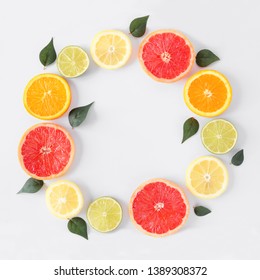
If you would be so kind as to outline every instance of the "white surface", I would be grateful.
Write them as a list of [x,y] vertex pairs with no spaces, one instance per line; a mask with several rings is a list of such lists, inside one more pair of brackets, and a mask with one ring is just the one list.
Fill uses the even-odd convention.
[[[32,1],[6,1],[2,3],[0,21],[1,27],[1,133],[0,168],[1,172],[0,219],[0,259],[260,259],[260,230],[259,207],[260,188],[258,180],[259,160],[259,56],[260,47],[258,1],[203,1],[142,1],[138,0],[124,1]],[[81,187],[86,199],[86,204],[80,216],[85,217],[86,206],[91,200],[104,195],[114,196],[122,204],[124,212],[123,222],[117,231],[104,235],[89,228],[89,242],[68,232],[65,221],[57,219],[48,212],[45,205],[44,190],[32,195],[15,195],[28,177],[20,167],[17,158],[17,147],[20,137],[27,128],[39,122],[25,111],[22,102],[23,89],[31,77],[44,71],[38,59],[38,53],[53,35],[57,53],[65,46],[72,44],[83,46],[89,53],[91,39],[98,31],[106,29],[117,29],[128,32],[129,23],[133,18],[149,14],[148,32],[163,28],[172,28],[184,32],[192,41],[197,51],[204,47],[213,50],[222,60],[209,67],[223,72],[229,79],[233,88],[233,100],[229,110],[221,116],[234,123],[239,133],[238,143],[233,152],[221,157],[228,166],[230,174],[230,182],[227,192],[215,200],[200,201],[185,190],[192,206],[202,204],[212,209],[212,214],[205,217],[196,217],[192,211],[185,227],[175,235],[157,239],[147,236],[136,230],[129,220],[127,207],[131,194],[140,183],[154,177],[163,177],[185,186],[185,170],[189,163],[198,156],[207,155],[198,135],[181,145],[182,127],[184,120],[193,115],[185,106],[182,94],[185,79],[175,84],[162,84],[154,81],[141,70],[136,56],[140,39],[132,38],[133,52],[130,63],[120,70],[110,71],[99,68],[92,62],[89,71],[81,77],[69,81],[73,92],[73,100],[71,108],[96,101],[84,125],[71,131],[66,114],[55,122],[63,125],[70,130],[75,140],[77,149],[74,164],[64,178],[74,181]],[[231,155],[241,148],[245,148],[245,163],[239,167],[229,166]],[[45,71],[57,73],[56,65],[52,65]],[[197,116],[202,127],[208,120]],[[199,70],[195,66],[193,72]]]

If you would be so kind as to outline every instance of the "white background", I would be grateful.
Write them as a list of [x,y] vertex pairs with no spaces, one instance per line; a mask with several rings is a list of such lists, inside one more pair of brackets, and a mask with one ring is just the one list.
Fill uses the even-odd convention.
[[[260,42],[258,1],[226,1],[222,0],[158,1],[149,0],[109,1],[32,1],[5,1],[0,10],[1,40],[0,50],[1,66],[1,111],[0,165],[1,175],[0,214],[0,259],[260,259],[260,224],[259,213],[260,187],[258,179],[260,163],[259,158],[259,103],[260,99],[259,72],[259,58]],[[29,115],[23,107],[22,96],[25,85],[35,75],[44,72],[38,58],[39,52],[53,36],[57,52],[67,45],[80,45],[88,51],[94,34],[105,29],[118,29],[128,33],[128,26],[133,18],[150,14],[147,32],[167,28],[179,30],[189,37],[197,51],[203,48],[208,48],[215,52],[222,60],[208,67],[223,72],[229,79],[233,88],[233,100],[231,106],[222,116],[235,124],[239,134],[237,145],[232,152],[220,157],[227,165],[230,175],[230,181],[227,192],[215,200],[202,201],[192,196],[185,187],[185,171],[190,162],[197,157],[208,154],[197,135],[181,145],[183,122],[193,115],[184,104],[182,92],[186,79],[173,84],[163,84],[154,81],[142,71],[137,59],[138,46],[142,39],[132,38],[133,52],[130,62],[122,69],[110,71],[99,68],[92,61],[87,73],[80,77],[69,81],[73,96],[71,108],[95,101],[85,124],[71,131],[66,114],[55,122],[64,125],[71,133],[76,143],[76,156],[71,168],[64,178],[74,181],[81,187],[86,203],[80,216],[84,218],[87,205],[95,198],[106,195],[115,197],[121,204],[124,212],[123,222],[117,231],[103,235],[89,228],[89,241],[70,233],[64,220],[60,220],[49,213],[45,204],[45,188],[35,194],[16,194],[28,177],[20,167],[17,158],[17,146],[20,138],[26,129],[40,121]],[[196,205],[205,205],[213,211],[209,216],[198,217],[191,211],[187,224],[177,234],[164,238],[149,237],[136,230],[129,219],[127,207],[131,194],[140,183],[154,177],[166,178],[182,185],[190,201],[191,209]],[[245,151],[245,162],[240,168],[229,165],[232,155],[242,147]],[[56,66],[52,64],[45,72],[58,73]],[[209,119],[196,117],[203,126]],[[192,74],[199,69],[194,66]]]

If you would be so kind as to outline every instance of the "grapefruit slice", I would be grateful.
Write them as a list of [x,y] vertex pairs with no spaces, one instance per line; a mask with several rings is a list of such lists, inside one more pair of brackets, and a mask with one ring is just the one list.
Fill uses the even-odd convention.
[[174,183],[164,179],[153,179],[148,181],[147,181],[140,185],[133,194],[130,201],[129,209],[129,213],[132,221],[137,228],[147,234],[156,237],[165,236],[174,233],[183,226],[187,219],[189,211],[189,205],[185,195],[181,189]]
[[146,73],[152,78],[160,82],[164,82],[169,83],[177,81],[182,78],[189,73],[194,63],[195,55],[193,47],[189,40],[182,34],[176,31],[172,30],[159,30],[149,34],[143,41],[140,46],[139,53],[139,60],[141,65]]
[[46,123],[42,123],[33,126],[25,132],[20,141],[18,149],[18,157],[21,165],[27,174],[34,178],[44,180],[58,177],[64,174],[68,169],[72,162],[74,155],[74,143],[68,132],[62,127],[56,124]]

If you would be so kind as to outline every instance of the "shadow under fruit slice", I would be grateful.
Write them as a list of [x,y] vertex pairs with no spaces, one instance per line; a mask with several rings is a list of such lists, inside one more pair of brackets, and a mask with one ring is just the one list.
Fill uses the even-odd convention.
[[189,211],[189,204],[185,195],[181,188],[174,183],[164,179],[152,179],[141,184],[132,195],[129,206],[129,213],[132,221],[137,228],[147,234],[158,237],[169,235],[177,231],[183,226],[187,219]]
[[73,140],[67,131],[62,127],[58,125],[49,123],[42,123],[33,126],[26,131],[22,137],[18,149],[18,157],[21,165],[27,174],[34,178],[43,180],[55,178],[61,176],[67,171],[71,164],[74,156],[74,144]]
[[179,80],[189,73],[194,63],[195,57],[194,50],[191,43],[184,35],[179,32],[172,30],[159,30],[151,33],[144,39],[140,46],[139,51],[139,60],[141,65],[146,73],[152,78],[157,81],[162,82],[170,83]]
[[65,79],[58,75],[54,74],[49,74],[41,74],[34,77],[29,81],[24,91],[23,101],[26,109],[31,115],[37,118],[44,120],[50,120],[58,118],[66,112],[70,104],[71,100],[71,93],[69,85]]

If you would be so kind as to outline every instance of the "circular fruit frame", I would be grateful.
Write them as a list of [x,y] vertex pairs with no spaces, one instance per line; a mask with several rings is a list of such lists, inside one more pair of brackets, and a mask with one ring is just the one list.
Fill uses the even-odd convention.
[[[147,74],[155,80],[162,82],[174,82],[182,78],[188,74],[192,68],[194,64],[195,59],[195,55],[194,50],[190,42],[183,34],[178,32],[174,30],[158,30],[160,31],[155,31],[149,34],[142,42],[140,46],[141,50],[146,42],[147,43],[150,37],[159,32],[173,32],[184,39],[185,41],[190,43],[189,45],[191,52],[190,64],[188,68],[181,74],[175,79],[170,80],[164,79],[159,79],[149,73],[148,72],[146,68],[140,51],[139,52],[139,60],[142,67]],[[187,201],[188,209],[184,220],[183,223],[187,220],[189,210],[189,206]],[[171,233],[176,232],[179,227],[173,230],[172,230],[167,234],[162,234],[162,236],[167,235]],[[133,195],[130,201],[134,200],[133,199],[133,196],[136,195],[140,187],[133,193]],[[51,178],[39,178],[34,176],[34,178],[39,179],[53,179]],[[61,175],[60,173],[60,176],[64,174],[67,170],[68,169],[67,167]],[[130,210],[130,216],[132,220],[133,220],[131,209]],[[93,50],[91,47],[91,53],[93,58]],[[142,230],[141,226],[139,224],[137,227]],[[25,139],[22,139],[19,146],[20,148],[22,141]],[[66,79],[70,77],[67,77],[63,75]],[[153,179],[149,181],[153,181],[157,179]],[[141,185],[142,186],[148,182],[146,182]],[[65,112],[65,111],[61,114],[62,116]],[[170,181],[166,180],[164,181],[170,183],[168,182]],[[67,106],[66,110],[67,110],[69,106]],[[165,179],[161,179],[159,180],[163,180]],[[120,67],[123,66],[122,64]],[[29,174],[32,175],[34,174]]]

